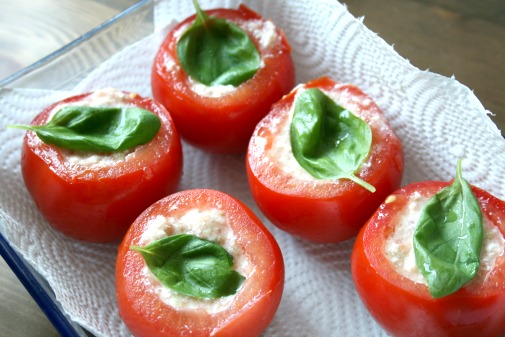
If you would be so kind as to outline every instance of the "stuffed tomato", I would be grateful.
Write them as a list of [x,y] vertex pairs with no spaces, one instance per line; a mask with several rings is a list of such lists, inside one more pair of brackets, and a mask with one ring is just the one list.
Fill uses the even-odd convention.
[[215,9],[204,12],[197,7],[197,14],[186,19],[176,26],[168,35],[160,47],[154,62],[151,79],[153,96],[169,110],[182,137],[195,146],[212,152],[225,153],[233,153],[244,152],[252,132],[257,122],[269,112],[270,106],[294,87],[294,67],[291,56],[291,49],[283,33],[270,21],[265,19],[245,6],[241,5],[236,9]]
[[393,337],[416,336],[501,337],[505,335],[505,202],[474,186],[454,186],[459,177],[453,183],[429,181],[410,184],[400,189],[388,197],[359,233],[352,254],[352,275],[358,293],[366,307],[379,324]]
[[28,129],[23,142],[21,164],[24,181],[29,192],[43,215],[54,228],[73,238],[93,242],[110,242],[120,240],[129,226],[142,211],[155,201],[176,190],[182,173],[182,152],[180,139],[170,116],[162,105],[137,94],[111,89],[107,89],[70,97],[48,107],[35,117],[31,126],[22,127]]
[[116,288],[119,314],[134,336],[216,336],[258,336],[272,321],[281,299],[284,285],[284,265],[281,251],[273,236],[253,213],[242,203],[229,195],[213,190],[200,189],[178,192],[155,203],[137,218],[120,245],[116,267]]
[[324,77],[299,86],[273,106],[269,114],[257,125],[250,142],[246,159],[246,165],[250,188],[256,203],[269,220],[286,232],[314,242],[331,243],[342,241],[355,236],[368,218],[388,195],[400,186],[403,172],[403,155],[401,143],[380,109],[368,96],[355,86],[347,84],[339,84],[328,78]]

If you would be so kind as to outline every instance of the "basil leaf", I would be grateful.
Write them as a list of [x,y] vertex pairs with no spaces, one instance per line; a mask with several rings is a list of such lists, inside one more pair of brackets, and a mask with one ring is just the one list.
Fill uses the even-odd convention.
[[366,159],[370,151],[372,140],[372,135],[370,127],[367,123],[336,103],[319,89],[312,88],[304,91],[296,98],[293,118],[290,127],[291,146],[295,158],[306,171],[316,178],[323,179],[337,179],[346,178],[353,181],[372,192],[376,189],[368,183],[358,178],[354,174]]
[[191,77],[208,86],[221,85],[230,85],[237,86],[251,78],[255,75],[260,66],[260,56],[254,44],[245,31],[233,23],[220,18],[209,17],[200,8],[197,1],[193,1],[197,12],[197,16],[194,22],[183,34],[177,43],[177,52],[179,60],[183,68]]
[[111,152],[125,150],[148,142],[153,139],[161,126],[161,122],[158,116],[147,110],[134,107],[98,107],[76,106],[66,106],[59,110],[47,124],[38,126],[13,126],[19,128],[34,131],[43,142],[71,150],[95,152]]
[[233,258],[221,245],[189,234],[180,234],[163,238],[152,242],[145,247],[131,246],[130,249],[140,252],[145,260],[148,267],[159,280],[164,285],[179,293],[198,298],[218,298],[234,294],[246,278],[232,269],[234,263]]
[[480,263],[480,256],[483,238],[482,215],[478,202],[468,183],[462,176],[461,161],[458,161],[456,176],[452,184],[443,189],[430,199],[422,211],[414,235],[414,248],[416,263],[419,269],[426,279],[432,296],[437,298],[445,296],[455,292],[468,282],[474,278],[477,273]]

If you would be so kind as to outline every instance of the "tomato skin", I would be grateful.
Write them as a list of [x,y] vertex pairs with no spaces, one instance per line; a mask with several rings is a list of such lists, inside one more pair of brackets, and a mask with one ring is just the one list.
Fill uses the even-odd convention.
[[326,77],[311,81],[303,86],[307,88],[318,88],[337,93],[342,99],[341,105],[356,113],[360,112],[365,120],[376,117],[383,121],[383,126],[389,130],[386,134],[375,126],[371,126],[373,138],[371,154],[367,160],[370,168],[365,171],[358,172],[357,176],[373,185],[376,189],[375,194],[348,180],[341,180],[336,183],[328,180],[319,182],[315,185],[284,172],[274,158],[264,152],[272,146],[272,141],[276,136],[276,130],[281,123],[287,123],[289,110],[294,103],[297,88],[273,106],[270,113],[257,125],[250,142],[246,159],[246,166],[249,183],[254,199],[267,218],[280,228],[292,234],[311,241],[323,243],[334,243],[349,239],[357,235],[359,230],[388,194],[397,189],[400,185],[403,173],[403,153],[401,143],[387,123],[381,111],[370,98],[355,86],[337,83]]
[[[395,225],[399,220],[396,216],[405,208],[409,198],[416,192],[426,196],[432,196],[450,183],[429,181],[411,184],[393,193],[370,219],[360,232],[355,242],[352,254],[352,274],[356,289],[363,302],[377,322],[393,337],[409,336],[456,336],[460,337],[471,336],[488,337],[505,335],[505,256],[498,257],[494,269],[486,276],[485,281],[469,283],[456,292],[445,297],[436,299],[431,296],[427,286],[410,280],[396,272],[385,256],[383,247],[388,233],[392,232]],[[479,188],[471,187],[481,206],[482,213],[505,235],[505,203]]]
[[[161,104],[135,94],[125,93],[127,103],[152,111],[162,119],[162,127],[152,141],[135,149],[135,159],[116,163],[112,166],[97,168],[69,164],[58,147],[43,143],[34,132],[28,131],[23,141],[21,163],[24,182],[36,205],[52,227],[72,238],[92,242],[108,242],[119,241],[135,218],[149,205],[160,198],[176,190],[182,173],[182,151],[180,139],[168,112]],[[35,117],[32,124],[37,125],[45,124],[51,111],[56,105],[79,102],[93,93],[88,93],[67,98],[48,107]]]
[[[191,89],[188,75],[182,68],[178,59],[176,47],[179,35],[193,22],[195,16],[191,16],[176,26],[168,35],[160,47],[154,62],[151,81],[153,97],[164,105],[171,113],[177,128],[183,138],[192,144],[207,151],[230,154],[244,152],[254,127],[261,118],[268,113],[271,105],[291,90],[295,83],[294,66],[291,56],[291,49],[283,33],[279,29],[275,30],[280,37],[277,42],[259,54],[264,64],[258,71],[254,77],[238,86],[235,91],[217,98],[201,96]],[[263,20],[259,15],[241,4],[238,9],[217,9],[206,11],[208,15],[226,19],[239,25],[256,20]],[[259,40],[248,31],[250,38],[258,48]]]
[[[136,337],[149,336],[220,336],[258,336],[270,324],[281,300],[284,284],[284,265],[281,251],[273,236],[253,213],[237,199],[218,191],[201,189],[178,192],[155,203],[139,216],[128,231],[119,249],[116,267],[116,289],[119,313],[128,328]],[[152,290],[152,285],[140,276],[145,263],[140,254],[129,249],[130,245],[138,245],[140,237],[145,230],[148,220],[160,215],[167,217],[181,215],[193,208],[217,207],[225,213],[240,245],[255,268],[255,272],[247,278],[237,293],[232,305],[216,313],[208,313],[203,310],[180,309],[164,304]]]

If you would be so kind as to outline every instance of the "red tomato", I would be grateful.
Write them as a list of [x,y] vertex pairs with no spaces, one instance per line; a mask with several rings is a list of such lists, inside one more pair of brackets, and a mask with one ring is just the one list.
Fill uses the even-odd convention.
[[162,44],[155,59],[152,74],[152,86],[153,96],[169,110],[182,137],[194,145],[209,151],[223,153],[236,153],[245,151],[251,134],[258,121],[268,113],[271,105],[291,90],[294,85],[294,67],[291,57],[291,49],[282,32],[276,29],[278,37],[273,44],[265,48],[260,48],[261,43],[250,23],[260,20],[264,21],[259,15],[241,4],[238,9],[218,9],[206,11],[208,15],[226,19],[236,24],[246,31],[259,50],[261,59],[264,64],[251,79],[243,83],[230,93],[216,98],[203,96],[195,92],[190,85],[190,79],[178,60],[176,47],[178,38],[192,23],[196,16],[189,17],[173,29]]
[[[417,193],[423,196],[430,197],[449,184],[442,182],[423,182],[409,185],[395,192],[385,201],[360,232],[356,240],[352,255],[352,273],[357,292],[372,315],[391,336],[429,336],[488,337],[505,335],[505,251],[498,257],[494,266],[488,274],[471,281],[455,293],[436,299],[431,296],[427,285],[415,282],[397,272],[385,254],[385,244],[388,237],[402,219],[401,213],[405,211],[410,199]],[[479,188],[471,187],[481,207],[482,214],[505,236],[505,203]]]
[[[339,84],[328,78],[320,78],[298,87],[273,106],[271,111],[257,126],[253,134],[247,153],[246,164],[249,183],[253,196],[262,212],[278,227],[294,235],[316,242],[332,243],[348,239],[355,236],[366,221],[384,199],[389,194],[400,186],[403,170],[403,155],[401,143],[387,122],[379,107],[365,94],[355,86],[347,84]],[[282,157],[293,157],[288,137],[285,151],[281,154],[272,150],[275,141],[279,139],[280,130],[290,126],[289,112],[293,106],[296,93],[307,88],[317,88],[338,97],[337,102],[368,123],[372,131],[372,146],[368,158],[356,175],[374,186],[377,190],[373,193],[347,179],[333,180],[324,179],[318,181],[301,177],[295,173],[286,171],[287,166],[300,166],[296,163],[281,164]]]
[[[152,203],[176,189],[182,173],[182,150],[179,136],[167,111],[162,105],[136,94],[122,93],[124,97],[121,103],[146,109],[158,115],[162,122],[162,126],[153,140],[146,144],[137,147],[127,160],[118,160],[110,164],[96,166],[83,164],[79,162],[74,163],[68,160],[69,151],[42,142],[33,131],[26,132],[22,149],[22,173],[27,188],[43,215],[54,228],[71,237],[82,240],[94,242],[108,242],[120,240],[129,226],[140,213]],[[92,93],[88,93],[71,97],[50,106],[34,118],[32,125],[46,125],[50,113],[55,107],[67,104],[77,104],[89,97]]]
[[[269,325],[278,307],[282,295],[284,283],[284,267],[282,254],[275,239],[254,214],[246,206],[236,199],[221,192],[206,189],[183,191],[167,197],[155,203],[139,216],[127,233],[119,249],[116,268],[116,289],[120,315],[129,329],[136,337],[147,336],[212,336],[216,337],[257,336]],[[210,313],[199,306],[207,300],[197,300],[197,308],[185,308],[178,305],[171,305],[163,302],[153,289],[153,282],[144,275],[145,263],[143,257],[138,253],[129,249],[130,245],[144,246],[149,243],[149,239],[141,239],[149,227],[149,222],[160,217],[178,219],[194,210],[204,211],[211,209],[217,209],[223,212],[232,231],[232,236],[249,262],[250,271],[241,287],[230,302],[217,312]],[[178,226],[176,221],[171,226],[175,231]],[[199,237],[206,234],[191,233]]]

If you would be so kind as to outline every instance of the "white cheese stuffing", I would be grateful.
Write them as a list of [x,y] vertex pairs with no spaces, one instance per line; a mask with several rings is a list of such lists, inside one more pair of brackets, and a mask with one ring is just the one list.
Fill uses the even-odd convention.
[[202,83],[197,81],[190,77],[188,77],[188,81],[191,89],[197,94],[201,96],[208,97],[216,98],[231,93],[237,88],[231,84],[227,85],[218,85],[208,86]]
[[[294,112],[294,108],[295,104],[294,103],[288,113],[288,118],[281,123],[275,123],[275,128],[272,129],[272,133],[277,136],[273,138],[271,147],[267,150],[269,158],[275,161],[280,168],[287,174],[301,180],[309,182],[319,182],[324,180],[316,178],[307,172],[297,161],[293,154],[291,145],[290,128]],[[295,103],[297,98],[304,90],[304,89],[298,86],[294,101]],[[336,97],[333,93],[324,91],[326,92],[324,93],[337,102],[338,97]],[[361,165],[360,169],[363,170],[368,168],[370,164],[367,160]],[[375,119],[372,123],[381,123],[380,119]]]
[[[57,105],[50,113],[48,120],[49,120],[62,108],[66,106],[92,106],[96,107],[101,106],[112,106],[116,107],[127,106],[132,106],[129,100],[138,94],[133,93],[127,94],[119,90],[111,88],[106,88],[108,89],[97,90],[81,100],[74,102]],[[120,161],[127,160],[128,157],[134,155],[134,149],[132,149],[111,153],[96,153],[73,151],[61,148],[60,152],[66,162],[72,165],[78,165],[86,167],[103,167],[110,166]]]
[[[202,210],[198,209],[193,209],[184,214],[180,218],[158,216],[150,221],[147,225],[146,229],[140,239],[140,246],[146,245],[153,241],[168,236],[186,233],[187,234],[192,234],[200,238],[215,242],[222,246],[234,257],[234,269],[239,273],[247,278],[252,272],[247,256],[236,241],[236,235],[228,223],[228,220],[223,211],[216,208]],[[175,308],[182,310],[186,309],[191,310],[204,310],[210,314],[225,310],[234,300],[234,295],[216,299],[206,299],[194,298],[180,294],[167,287],[162,285],[156,277],[151,272],[146,265],[143,270],[145,282],[148,282],[155,293],[164,303]]]
[[[276,123],[276,128],[271,132],[277,136],[273,137],[271,146],[268,152],[268,156],[273,159],[282,170],[289,175],[295,177],[300,180],[315,182],[321,180],[314,177],[305,170],[298,162],[294,156],[291,145],[290,128],[294,112],[295,103],[293,103],[288,113],[288,118],[282,123]],[[304,91],[299,86],[293,102],[296,102],[297,97]]]
[[[405,210],[398,220],[393,232],[387,239],[385,246],[385,255],[396,271],[403,276],[417,283],[427,284],[425,278],[420,272],[415,262],[415,257],[413,245],[413,237],[417,222],[423,208],[427,203],[430,197],[424,197],[417,193],[411,197]],[[483,215],[483,226],[484,234],[481,255],[480,267],[477,275],[474,280],[483,280],[488,272],[493,268],[496,260],[503,253],[505,246],[505,241],[501,233],[497,227],[492,225],[489,220]]]
[[131,152],[130,150],[123,151],[107,154],[96,154],[84,152],[78,152],[66,150],[60,150],[64,157],[67,162],[74,165],[78,165],[88,167],[102,167],[114,165],[120,161],[124,161]]
[[260,20],[253,20],[249,21],[242,26],[243,29],[250,32],[254,37],[255,39],[259,41],[259,46],[261,50],[266,49],[273,45],[276,41],[279,36],[277,34],[275,25],[271,21],[267,20],[266,21]]
[[[274,45],[278,38],[281,38],[277,33],[275,25],[271,21],[257,20],[252,20],[240,25],[241,28],[253,35],[258,42],[258,44],[260,55],[264,53],[266,49],[267,49]],[[216,98],[226,95],[236,90],[236,87],[232,85],[222,85],[208,86],[195,80],[188,76],[188,84],[192,91],[201,96],[207,97]],[[175,69],[175,62],[171,59],[165,61],[165,65],[168,70]],[[264,67],[264,62],[262,58],[260,65],[260,67]],[[181,31],[185,31],[182,28]]]

